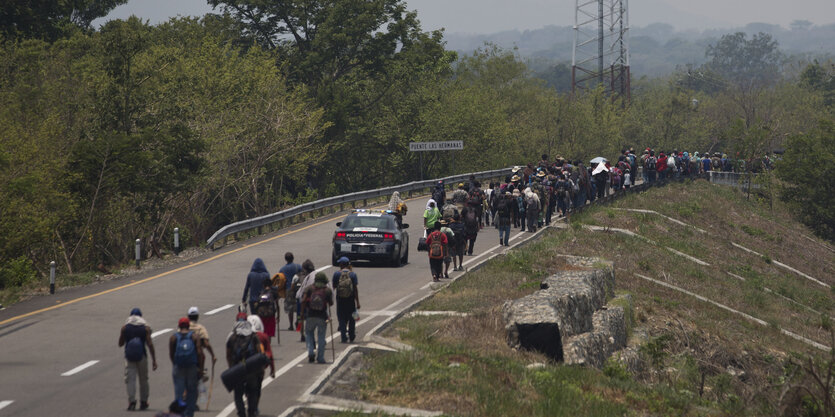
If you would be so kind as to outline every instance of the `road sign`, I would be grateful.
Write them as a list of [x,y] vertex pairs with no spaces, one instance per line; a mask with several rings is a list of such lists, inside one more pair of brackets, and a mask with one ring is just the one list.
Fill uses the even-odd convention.
[[409,142],[409,149],[411,152],[428,151],[458,150],[463,150],[463,141],[459,140],[460,141],[450,141],[428,142]]

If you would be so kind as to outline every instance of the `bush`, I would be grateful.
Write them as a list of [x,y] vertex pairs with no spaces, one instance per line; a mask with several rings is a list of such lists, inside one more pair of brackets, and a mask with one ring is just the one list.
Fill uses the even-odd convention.
[[31,260],[24,256],[9,260],[0,265],[0,289],[21,287],[27,283],[37,279],[37,273],[33,268]]

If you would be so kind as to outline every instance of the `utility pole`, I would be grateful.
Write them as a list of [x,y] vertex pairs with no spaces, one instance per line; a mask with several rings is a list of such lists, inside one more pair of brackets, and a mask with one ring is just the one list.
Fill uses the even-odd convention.
[[601,85],[613,99],[622,98],[626,103],[630,98],[630,74],[628,36],[629,29],[628,14],[628,0],[575,0],[575,11],[574,38],[572,56],[572,94],[575,95],[586,90],[592,90]]

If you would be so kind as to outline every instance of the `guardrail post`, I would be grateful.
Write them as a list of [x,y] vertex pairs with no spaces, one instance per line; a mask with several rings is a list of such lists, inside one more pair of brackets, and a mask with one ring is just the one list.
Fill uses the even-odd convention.
[[367,207],[368,203],[367,204],[367,199],[363,199],[363,207]]
[[55,261],[51,261],[50,264],[50,285],[49,289],[51,295],[55,293],[55,285],[56,269],[56,265]]
[[257,229],[257,233],[258,235],[262,234],[262,226],[258,226]]
[[135,264],[137,268],[140,268],[141,250],[141,240],[137,238],[135,241]]
[[177,256],[180,252],[179,232],[179,228],[175,227],[174,230],[174,252]]

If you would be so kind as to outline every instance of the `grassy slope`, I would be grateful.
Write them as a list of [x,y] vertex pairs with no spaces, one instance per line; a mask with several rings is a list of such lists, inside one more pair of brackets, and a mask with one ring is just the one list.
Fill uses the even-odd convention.
[[[737,191],[700,182],[676,184],[623,198],[610,207],[596,207],[573,218],[570,229],[549,232],[542,240],[494,260],[484,268],[449,286],[419,308],[426,310],[468,311],[469,317],[418,317],[399,320],[387,334],[414,345],[415,351],[379,355],[368,370],[359,396],[369,401],[442,411],[451,415],[476,416],[539,415],[774,415],[787,358],[793,352],[821,355],[820,351],[780,334],[778,326],[828,345],[819,315],[762,289],[767,287],[829,316],[835,315],[834,292],[775,266],[775,259],[835,286],[835,257],[830,246],[806,238],[812,235],[779,208],[769,210],[746,200]],[[526,365],[547,360],[536,353],[511,351],[507,346],[501,316],[502,302],[534,292],[542,278],[567,266],[558,254],[597,256],[615,261],[617,290],[634,294],[637,327],[631,342],[639,345],[646,368],[632,375],[613,362],[603,371],[552,364],[532,369]],[[635,272],[676,285],[771,323],[766,328],[696,299],[634,277]],[[654,245],[637,238],[609,232],[592,232],[581,227],[582,223],[630,229],[658,243]],[[621,211],[614,208],[652,209],[704,229],[705,234],[654,215]],[[712,264],[704,267],[664,249],[666,245]],[[758,258],[730,245],[730,240],[766,255]],[[744,282],[727,275],[728,271],[747,278]]]

